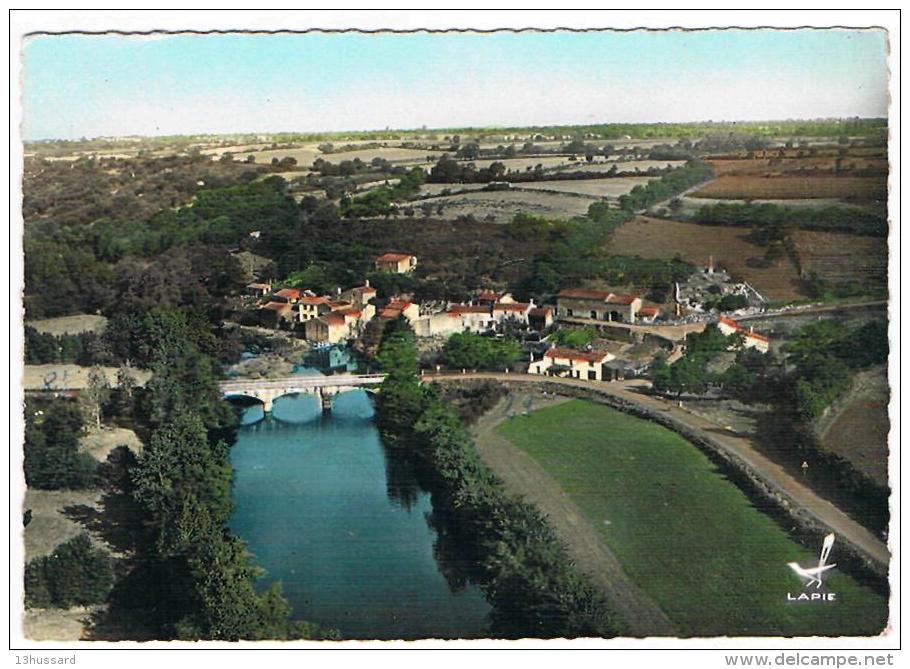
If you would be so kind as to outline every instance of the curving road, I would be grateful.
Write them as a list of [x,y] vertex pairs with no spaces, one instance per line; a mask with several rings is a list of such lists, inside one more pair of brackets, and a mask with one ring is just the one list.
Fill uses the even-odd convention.
[[635,405],[650,412],[662,414],[669,422],[689,430],[742,462],[774,490],[790,500],[793,506],[807,513],[871,561],[880,571],[887,573],[891,556],[885,543],[830,502],[793,477],[781,466],[761,453],[751,439],[726,432],[715,423],[686,411],[670,401],[641,393],[651,384],[644,380],[601,382],[518,373],[475,372],[466,374],[450,373],[427,374],[422,377],[426,381],[450,381],[480,379],[522,383],[550,383],[577,388],[616,398]]

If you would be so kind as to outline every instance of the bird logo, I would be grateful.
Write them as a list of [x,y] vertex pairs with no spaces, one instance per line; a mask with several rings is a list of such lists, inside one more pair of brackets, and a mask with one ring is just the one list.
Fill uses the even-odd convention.
[[814,584],[817,589],[822,587],[822,574],[836,566],[836,563],[826,564],[835,540],[835,535],[831,533],[824,537],[824,540],[817,567],[808,568],[804,568],[795,562],[789,562],[788,565],[796,574],[802,578],[807,579],[806,587],[810,587]]

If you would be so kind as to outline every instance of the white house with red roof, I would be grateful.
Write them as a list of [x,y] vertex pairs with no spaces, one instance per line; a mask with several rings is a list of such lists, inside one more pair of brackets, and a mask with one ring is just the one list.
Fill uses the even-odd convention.
[[374,262],[375,268],[379,271],[383,271],[397,273],[407,273],[413,271],[417,264],[417,258],[412,255],[401,253],[386,253],[377,257]]
[[752,348],[766,354],[770,346],[770,340],[767,336],[754,332],[753,327],[745,328],[740,326],[738,322],[725,316],[721,316],[718,320],[717,325],[718,329],[726,336],[731,336],[737,334],[743,337],[743,346],[746,348]]
[[556,316],[560,319],[585,319],[612,322],[635,323],[637,315],[642,306],[642,301],[638,296],[630,294],[618,294],[608,291],[577,288],[568,288],[560,291],[557,297]]
[[600,381],[604,379],[604,364],[616,357],[608,352],[588,352],[565,348],[551,348],[545,352],[541,360],[531,362],[528,369],[528,373],[563,377],[595,381]]

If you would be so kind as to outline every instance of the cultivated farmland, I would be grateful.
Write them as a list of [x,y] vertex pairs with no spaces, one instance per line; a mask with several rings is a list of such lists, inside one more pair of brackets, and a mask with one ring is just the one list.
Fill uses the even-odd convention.
[[749,282],[767,298],[775,300],[792,300],[801,297],[798,272],[786,258],[772,267],[758,267],[758,261],[766,254],[763,247],[749,240],[750,229],[739,227],[707,226],[691,223],[642,217],[638,217],[624,225],[615,233],[609,246],[609,251],[613,254],[668,259],[678,256],[696,266],[707,266],[708,255],[713,255],[717,266],[727,269],[733,276]]
[[[568,218],[585,214],[590,204],[598,198],[567,194],[539,193],[515,190],[489,192],[481,191],[446,197],[438,197],[422,200],[421,203],[442,204],[444,209],[439,218],[450,219],[471,215],[478,220],[489,220],[496,223],[508,223],[517,213],[528,213],[550,218]],[[454,189],[458,188],[458,184],[450,185]]]
[[606,197],[615,198],[628,193],[636,186],[640,185],[644,186],[653,178],[649,177],[615,177],[617,178],[570,180],[563,180],[526,182],[515,184],[514,188],[521,190],[534,190],[564,193],[571,193],[588,196],[594,198],[601,198]]
[[792,234],[804,271],[813,271],[824,280],[833,282],[858,281],[872,288],[883,290],[887,283],[887,270],[888,252],[887,239],[879,237],[871,237],[829,232],[802,230]]
[[757,199],[790,199],[833,198],[848,201],[881,201],[887,199],[887,184],[884,178],[867,177],[804,176],[800,177],[783,176],[777,177],[738,176],[721,176],[697,191],[691,196],[724,199],[750,200]]

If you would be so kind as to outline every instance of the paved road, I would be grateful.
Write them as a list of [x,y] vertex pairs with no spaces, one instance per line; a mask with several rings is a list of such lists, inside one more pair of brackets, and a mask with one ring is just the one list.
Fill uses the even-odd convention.
[[461,375],[457,373],[428,375],[423,380],[460,380],[483,379],[513,382],[545,382],[585,389],[633,403],[649,411],[662,413],[669,421],[691,430],[700,437],[712,442],[744,463],[770,486],[790,499],[796,508],[804,510],[846,542],[886,571],[890,561],[889,549],[878,537],[848,516],[838,508],[793,477],[781,466],[763,455],[751,439],[731,434],[709,420],[688,412],[668,400],[641,393],[651,384],[643,379],[617,382],[596,382],[514,373],[479,372]]
[[[497,433],[495,429],[507,416],[509,400],[502,400],[496,407],[481,418],[472,429],[480,456],[504,482],[509,491],[519,494],[536,507],[550,520],[553,530],[566,547],[573,562],[605,596],[606,600],[627,625],[626,634],[636,637],[657,636],[674,636],[677,632],[675,626],[655,602],[631,581],[615,556],[592,523],[555,480],[531,457]],[[552,400],[546,405],[552,405],[566,400]],[[541,407],[540,398],[534,398],[537,408]],[[522,405],[521,397],[512,402]]]

